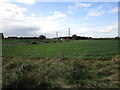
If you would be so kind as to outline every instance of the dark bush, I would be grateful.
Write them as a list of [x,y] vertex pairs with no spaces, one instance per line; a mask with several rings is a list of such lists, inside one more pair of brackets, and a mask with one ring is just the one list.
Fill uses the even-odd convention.
[[37,44],[37,42],[32,42],[32,44]]

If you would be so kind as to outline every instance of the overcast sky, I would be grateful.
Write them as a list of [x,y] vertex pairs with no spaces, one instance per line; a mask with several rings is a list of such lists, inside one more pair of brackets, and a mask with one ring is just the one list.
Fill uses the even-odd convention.
[[118,36],[118,3],[116,2],[69,2],[35,2],[35,0],[23,0],[17,0],[17,2],[0,2],[0,18],[1,16],[0,22],[2,30],[1,32],[3,32],[6,37],[9,36],[38,36],[42,34],[43,35],[47,34],[47,37],[56,37],[56,32],[58,32],[59,36],[68,36],[68,28],[71,28],[71,36],[74,34],[82,36],[95,37],[114,37]]

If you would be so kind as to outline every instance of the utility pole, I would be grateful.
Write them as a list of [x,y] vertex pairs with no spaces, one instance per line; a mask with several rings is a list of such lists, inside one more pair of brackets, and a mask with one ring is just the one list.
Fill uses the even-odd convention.
[[68,34],[70,38],[70,28],[68,28]]
[[56,39],[58,39],[58,32],[56,32]]

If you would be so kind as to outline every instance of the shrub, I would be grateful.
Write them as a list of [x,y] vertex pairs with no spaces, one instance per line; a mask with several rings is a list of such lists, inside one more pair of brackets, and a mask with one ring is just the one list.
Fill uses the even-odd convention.
[[32,42],[32,44],[37,44],[37,42]]

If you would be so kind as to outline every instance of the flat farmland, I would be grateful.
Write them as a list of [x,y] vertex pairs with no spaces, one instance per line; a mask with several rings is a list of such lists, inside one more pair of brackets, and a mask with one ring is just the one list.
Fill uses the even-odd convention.
[[62,42],[48,43],[39,44],[23,45],[17,45],[7,46],[3,46],[2,51],[3,58],[4,57],[13,57],[29,59],[47,59],[78,59],[80,58],[85,59],[110,59],[117,55],[118,53],[118,41],[116,40],[81,40],[77,41]]
[[3,45],[4,44],[15,43],[27,43],[31,42],[40,41],[39,39],[6,39],[2,40]]
[[118,72],[119,57],[118,50],[118,41],[116,40],[78,40],[80,41],[59,42],[43,43],[39,44],[23,45],[17,45],[3,46],[2,49],[2,57],[3,55],[2,62],[2,71],[3,77],[2,75],[3,81],[3,88],[4,90],[8,90],[10,88],[14,89],[18,88],[22,88],[26,89],[31,88],[45,89],[49,90],[55,88],[55,89],[59,88],[64,89],[64,88],[69,89],[69,88],[74,90],[74,88],[115,88],[119,88],[119,81],[118,77],[120,76]]

